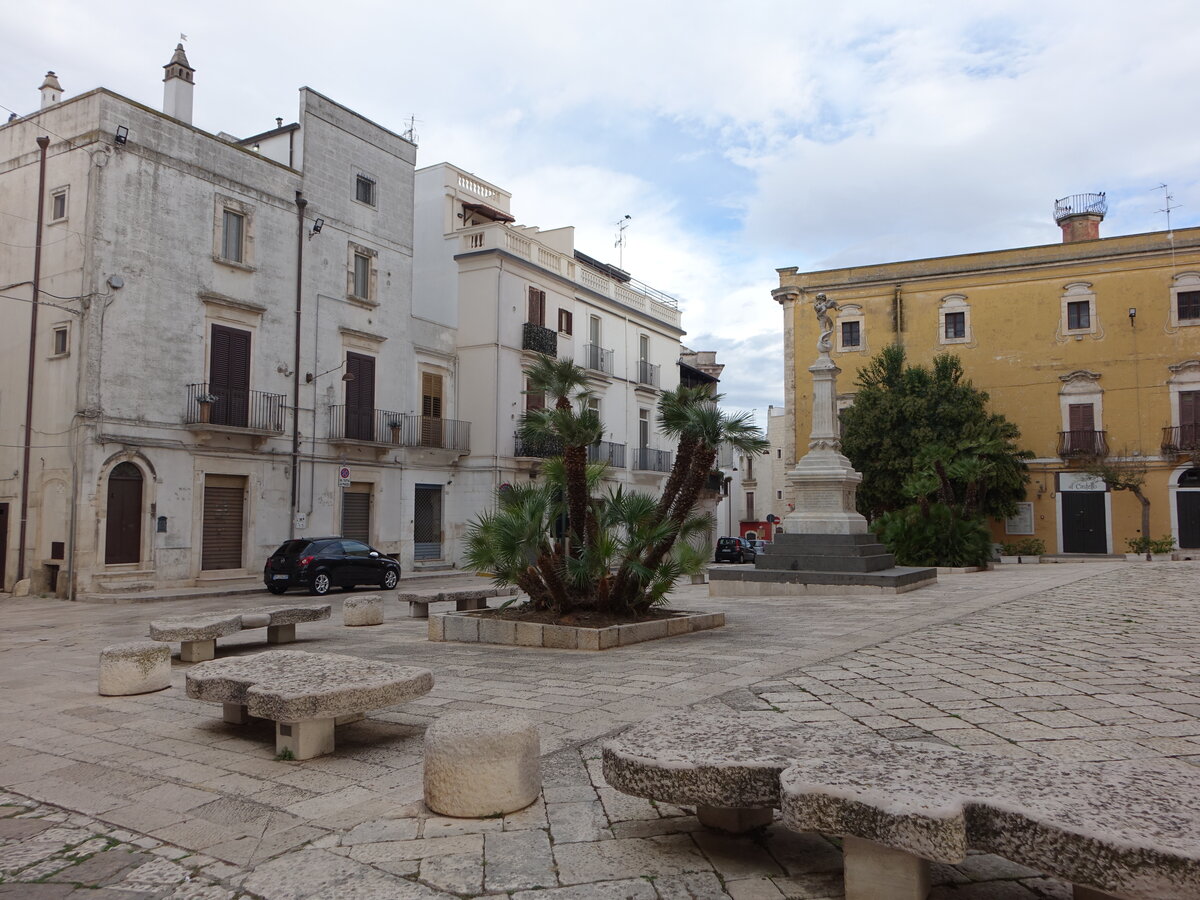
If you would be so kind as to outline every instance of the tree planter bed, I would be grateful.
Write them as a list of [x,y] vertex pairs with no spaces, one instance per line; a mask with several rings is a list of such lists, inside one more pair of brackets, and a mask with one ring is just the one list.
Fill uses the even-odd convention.
[[725,613],[702,613],[678,611],[653,619],[633,623],[596,627],[531,622],[478,612],[451,612],[429,616],[428,637],[429,641],[451,641],[560,649],[597,651],[720,627],[725,624]]

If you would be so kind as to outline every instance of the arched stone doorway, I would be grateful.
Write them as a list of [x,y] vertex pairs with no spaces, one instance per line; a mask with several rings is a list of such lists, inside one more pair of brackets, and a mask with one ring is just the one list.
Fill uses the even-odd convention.
[[132,462],[121,462],[113,468],[108,478],[106,517],[105,564],[139,563],[141,557],[141,537],[143,482],[141,470]]

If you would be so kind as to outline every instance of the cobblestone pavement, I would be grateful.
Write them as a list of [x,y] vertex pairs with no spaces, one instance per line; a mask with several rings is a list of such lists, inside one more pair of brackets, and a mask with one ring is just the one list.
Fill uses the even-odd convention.
[[[1200,765],[1200,564],[1106,563],[1003,567],[994,572],[944,577],[936,587],[895,597],[716,600],[701,586],[680,589],[675,607],[727,613],[726,628],[597,654],[426,642],[423,624],[392,604],[383,627],[345,629],[336,606],[332,621],[299,626],[297,646],[430,667],[437,682],[431,695],[339,730],[335,755],[301,763],[275,761],[269,724],[226,725],[216,709],[183,696],[184,664],[175,663],[171,690],[135,697],[102,698],[95,695],[96,655],[107,644],[142,636],[155,615],[232,606],[228,598],[112,607],[33,599],[4,602],[6,629],[0,637],[0,788],[0,892],[0,897],[350,898],[511,896],[520,900],[840,898],[841,860],[835,841],[772,827],[752,837],[727,837],[701,830],[690,810],[647,803],[607,788],[599,773],[599,738],[662,710],[692,705],[780,709],[801,721],[840,721],[897,740],[931,740],[985,752],[1084,760],[1167,758]],[[501,819],[467,821],[431,816],[420,802],[422,727],[446,711],[515,708],[541,724],[545,787],[535,806]],[[1070,897],[1066,886],[996,857],[975,855],[958,867],[935,867],[936,897],[1008,900]],[[219,654],[264,650],[260,631],[220,641]],[[265,596],[237,600],[238,607],[279,602]]]

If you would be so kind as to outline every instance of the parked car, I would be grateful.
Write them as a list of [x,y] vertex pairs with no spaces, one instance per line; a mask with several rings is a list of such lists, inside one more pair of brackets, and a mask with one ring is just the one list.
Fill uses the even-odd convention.
[[282,594],[292,586],[305,586],[311,594],[324,595],[333,587],[351,588],[361,585],[377,585],[387,591],[396,587],[401,573],[399,563],[360,541],[339,537],[289,539],[266,560],[263,579],[266,587],[272,594]]
[[717,542],[715,556],[715,562],[729,562],[738,563],[753,562],[756,558],[756,550],[746,539],[731,537],[720,537]]
[[766,552],[766,549],[770,542],[761,539],[749,540],[750,545],[755,549],[756,554],[760,555]]

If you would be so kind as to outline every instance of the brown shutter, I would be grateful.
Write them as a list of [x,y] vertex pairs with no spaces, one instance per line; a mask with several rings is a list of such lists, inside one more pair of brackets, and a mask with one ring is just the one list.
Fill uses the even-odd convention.
[[1200,423],[1200,391],[1189,391],[1179,393],[1179,422],[1181,426],[1194,426]]
[[559,322],[558,327],[559,332],[569,335],[573,334],[573,314],[570,310],[560,309],[558,313]]
[[422,405],[421,438],[422,446],[435,447],[442,446],[443,377],[439,374],[424,372],[422,376]]
[[251,338],[250,332],[214,324],[211,333],[209,391],[217,398],[211,416],[211,423],[244,427],[248,424]]
[[201,565],[202,570],[234,569],[243,567],[242,555],[245,478],[240,476],[220,476],[210,475],[205,477]]
[[374,440],[375,358],[348,351],[346,369],[351,378],[346,383],[346,437],[353,439],[370,441]]
[[533,287],[528,288],[528,322],[534,324],[545,327],[545,292]]
[[[525,407],[526,411],[536,410],[545,408],[545,394],[541,392],[525,393]],[[529,390],[531,386],[527,379],[526,384],[526,389]]]
[[1073,432],[1094,432],[1094,404],[1087,404],[1069,404],[1069,430]]

